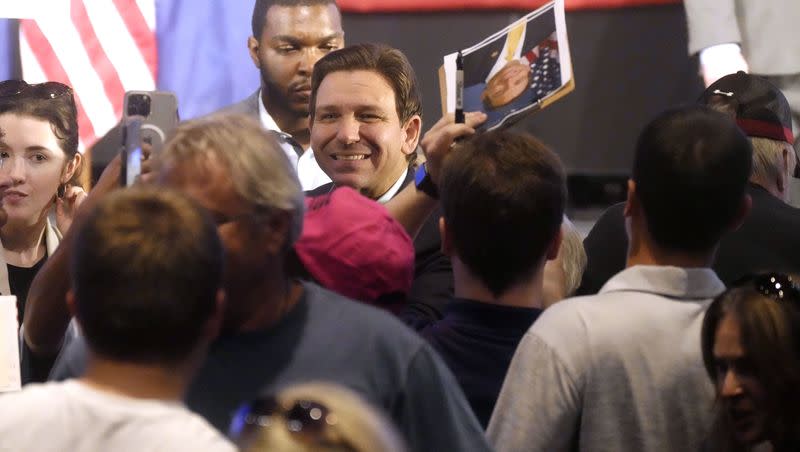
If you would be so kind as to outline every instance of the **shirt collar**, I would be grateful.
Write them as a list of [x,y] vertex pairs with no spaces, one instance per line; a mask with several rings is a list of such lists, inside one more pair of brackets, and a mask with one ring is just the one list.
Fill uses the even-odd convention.
[[717,296],[725,290],[725,285],[711,268],[685,268],[670,266],[655,266],[637,265],[626,269],[612,277],[601,289],[600,293],[623,291],[647,292],[672,298],[691,299],[708,299]]
[[275,130],[273,131],[283,132],[268,112],[263,102],[262,94],[262,90],[260,88],[257,95],[257,100],[259,112],[259,117],[263,127],[268,130]]
[[390,187],[388,191],[381,196],[376,200],[379,203],[383,204],[389,201],[395,196],[402,186],[407,174],[403,172],[395,183]]

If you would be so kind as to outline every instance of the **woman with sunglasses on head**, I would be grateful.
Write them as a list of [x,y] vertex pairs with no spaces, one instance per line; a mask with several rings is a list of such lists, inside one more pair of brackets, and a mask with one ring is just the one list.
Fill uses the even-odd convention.
[[718,392],[717,414],[709,445],[710,451],[732,451],[769,450],[776,452],[800,450],[800,292],[790,276],[777,273],[767,273],[741,280],[714,300],[707,311],[702,330],[702,348],[704,364]]
[[261,397],[241,407],[232,421],[230,435],[243,452],[405,452],[407,448],[395,427],[387,418],[349,389],[329,383],[304,383],[288,387],[275,396]]
[[[77,112],[71,89],[65,85],[53,82],[32,85],[20,80],[0,81],[0,190],[3,208],[7,214],[7,220],[0,230],[0,241],[2,248],[0,267],[0,295],[17,295],[18,319],[22,325],[27,293],[35,274],[58,244],[64,231],[70,221],[68,213],[83,194],[79,188],[67,186],[81,165],[81,156],[78,152],[78,135]],[[53,223],[49,216],[55,206],[58,225]]]

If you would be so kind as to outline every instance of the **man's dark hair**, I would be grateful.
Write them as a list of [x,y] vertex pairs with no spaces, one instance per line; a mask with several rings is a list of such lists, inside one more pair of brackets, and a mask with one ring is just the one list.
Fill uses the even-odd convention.
[[271,6],[283,6],[290,7],[303,6],[326,5],[332,4],[338,7],[335,0],[256,0],[253,11],[252,20],[251,22],[253,37],[260,41],[266,21],[267,12]]
[[203,337],[203,330],[216,310],[217,291],[222,286],[223,250],[213,220],[182,195],[169,189],[124,189],[111,195],[94,209],[79,230],[73,247],[70,268],[71,279],[76,301],[76,315],[91,350],[105,359],[144,364],[173,365],[184,362]]
[[382,44],[365,43],[346,47],[330,53],[319,60],[314,67],[312,77],[310,103],[310,115],[314,118],[317,92],[324,78],[331,73],[345,71],[372,71],[382,76],[393,90],[395,96],[396,110],[401,123],[405,123],[414,115],[422,116],[422,106],[421,99],[414,70],[407,58],[401,51]]
[[636,192],[640,199],[649,233],[657,245],[669,250],[688,252],[706,252],[712,249],[739,213],[752,164],[752,149],[748,139],[728,116],[704,106],[692,106],[667,111],[647,125],[638,139],[634,161],[632,177],[636,184]]
[[542,143],[530,135],[503,131],[490,131],[465,142],[447,160],[443,169],[439,188],[443,213],[456,255],[488,288],[494,296],[499,296],[513,286],[531,276],[560,229],[566,202],[566,187],[564,170],[558,157]]

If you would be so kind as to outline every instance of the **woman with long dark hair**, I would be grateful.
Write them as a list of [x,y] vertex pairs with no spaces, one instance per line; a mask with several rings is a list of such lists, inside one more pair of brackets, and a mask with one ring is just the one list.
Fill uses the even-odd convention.
[[702,347],[704,363],[709,375],[716,386],[718,398],[717,414],[709,449],[716,451],[747,451],[763,443],[769,443],[773,452],[800,451],[800,292],[790,276],[777,273],[766,273],[742,280],[714,300],[707,311],[702,330]]

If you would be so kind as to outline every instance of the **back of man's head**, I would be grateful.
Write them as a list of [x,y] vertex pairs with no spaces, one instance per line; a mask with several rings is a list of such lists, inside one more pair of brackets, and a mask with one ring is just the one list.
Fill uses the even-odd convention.
[[635,154],[632,177],[636,186],[636,193],[641,204],[649,233],[656,244],[667,250],[692,253],[707,252],[713,249],[724,232],[732,226],[743,207],[744,193],[751,167],[752,153],[749,141],[727,116],[706,107],[696,106],[670,110],[660,115],[645,127],[638,140]]
[[177,365],[186,361],[201,342],[209,339],[209,323],[217,312],[218,291],[222,283],[223,253],[214,222],[184,196],[170,189],[124,189],[112,194],[93,210],[78,231],[71,255],[70,270],[76,317],[92,351],[103,359],[141,364]]
[[330,4],[338,6],[335,0],[256,0],[253,11],[251,22],[253,37],[260,39],[265,25],[267,13],[270,7],[275,6],[293,7],[300,6],[328,5]]
[[458,259],[497,297],[534,274],[544,260],[546,252],[559,232],[566,201],[565,174],[559,158],[543,144],[532,136],[508,131],[491,131],[460,144],[460,149],[447,159],[442,172],[440,187],[441,203],[449,240]]
[[[770,190],[777,181],[782,181],[780,185],[789,185],[782,180],[795,174],[791,165],[795,156],[792,146],[794,139],[792,128],[792,113],[788,101],[782,92],[768,80],[759,76],[740,72],[722,77],[706,89],[699,99],[700,103],[730,116],[750,139],[753,147],[753,165],[750,180]],[[787,169],[792,172],[786,176]]]

